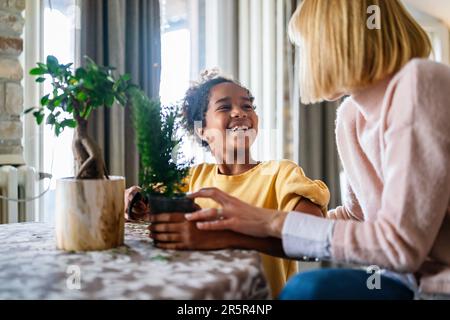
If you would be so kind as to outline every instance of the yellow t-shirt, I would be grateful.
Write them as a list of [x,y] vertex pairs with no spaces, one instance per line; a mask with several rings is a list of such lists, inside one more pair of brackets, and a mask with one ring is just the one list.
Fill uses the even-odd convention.
[[[254,206],[283,211],[287,212],[293,210],[302,197],[306,198],[320,206],[325,215],[330,196],[327,186],[321,181],[313,181],[306,177],[302,169],[296,163],[286,160],[280,161],[270,161],[261,163],[243,174],[231,176],[219,174],[218,165],[212,164],[201,164],[191,169],[189,181],[189,192],[193,192],[202,188],[215,187]],[[279,258],[261,254],[264,272],[270,284],[273,297],[277,297],[291,275],[295,274],[298,270],[296,261]],[[220,207],[215,201],[208,199],[197,199],[196,203],[203,208],[215,208]]]

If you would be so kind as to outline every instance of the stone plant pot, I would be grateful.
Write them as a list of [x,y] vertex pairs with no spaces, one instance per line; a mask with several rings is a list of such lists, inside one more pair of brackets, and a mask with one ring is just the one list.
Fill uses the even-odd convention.
[[110,249],[123,245],[124,241],[124,203],[123,199],[125,188],[125,179],[122,177],[112,177],[108,180],[78,180],[71,178],[57,180],[56,197],[56,236],[57,248],[66,251],[97,251]]

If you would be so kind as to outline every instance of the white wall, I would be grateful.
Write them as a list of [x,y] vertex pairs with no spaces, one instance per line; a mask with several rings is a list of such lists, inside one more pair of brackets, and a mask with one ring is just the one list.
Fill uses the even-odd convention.
[[[434,52],[434,57],[436,61],[448,64],[450,64],[450,12],[446,13],[446,12],[450,7],[450,1],[446,0],[445,5],[439,1],[434,1],[431,3],[427,2],[428,8],[425,12],[423,5],[419,5],[414,1],[406,1],[406,7],[414,17],[431,36]],[[435,14],[431,15],[430,12],[440,12],[438,7],[432,5],[432,3],[441,4],[442,10],[441,14],[437,15]],[[448,15],[448,19],[444,17]],[[420,4],[423,4],[423,0]]]
[[450,29],[450,0],[402,0],[407,6],[411,6],[439,20],[445,24]]

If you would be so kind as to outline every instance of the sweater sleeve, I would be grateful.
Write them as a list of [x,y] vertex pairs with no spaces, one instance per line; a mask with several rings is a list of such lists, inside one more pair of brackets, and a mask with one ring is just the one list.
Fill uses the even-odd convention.
[[384,147],[382,151],[382,167],[384,174],[384,185],[380,208],[375,220],[362,223],[354,221],[335,221],[331,250],[333,260],[354,263],[371,264],[401,272],[413,272],[418,270],[428,255],[438,234],[446,214],[450,197],[450,130],[448,100],[450,84],[450,69],[421,70],[423,66],[415,62],[398,82],[392,97],[391,106],[385,126],[384,135]]
[[347,182],[345,185],[345,191],[344,204],[334,209],[329,211],[327,215],[327,218],[335,220],[352,220],[363,221],[363,215],[362,210],[354,193],[350,185]]

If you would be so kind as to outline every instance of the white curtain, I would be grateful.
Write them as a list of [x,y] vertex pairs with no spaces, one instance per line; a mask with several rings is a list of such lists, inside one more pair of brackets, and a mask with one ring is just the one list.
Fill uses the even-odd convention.
[[289,41],[287,33],[288,22],[296,6],[297,0],[238,0],[239,23],[238,76],[240,81],[251,90],[256,99],[257,111],[260,118],[260,134],[255,146],[255,153],[259,160],[293,158],[293,131],[295,126],[292,122],[292,114],[296,109],[298,99],[295,95],[298,90],[294,90],[296,80],[294,71],[295,49]]
[[288,41],[287,30],[288,22],[297,4],[296,0],[191,0],[191,5],[197,9],[204,5],[204,13],[205,21],[204,36],[200,27],[198,34],[194,39],[193,47],[199,48],[198,38],[204,38],[205,48],[205,62],[193,61],[193,65],[208,69],[219,67],[224,74],[234,78],[250,89],[254,96],[258,114],[260,118],[260,132],[254,146],[254,155],[256,159],[261,160],[280,159],[285,158],[294,159],[295,148],[293,139],[297,124],[293,125],[292,116],[293,112],[298,113],[298,90],[294,90],[295,86],[295,73],[293,68],[295,61],[295,47]]

